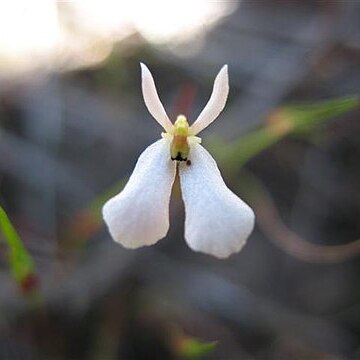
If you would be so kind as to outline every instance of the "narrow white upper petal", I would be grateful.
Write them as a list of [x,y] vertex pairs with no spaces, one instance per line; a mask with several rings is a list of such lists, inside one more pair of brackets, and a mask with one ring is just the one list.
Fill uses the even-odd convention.
[[189,157],[192,165],[180,164],[179,169],[183,200],[184,200],[186,216],[185,225],[185,238],[188,244],[193,250],[202,252],[213,255],[219,258],[225,258],[234,253],[240,251],[253,229],[255,217],[252,209],[229,189],[225,184],[215,161],[207,151],[199,144],[195,143],[191,145]]
[[168,132],[170,132],[173,126],[173,125],[168,116],[159,98],[154,81],[154,80],[150,71],[145,64],[141,63],[140,62],[142,74],[142,90],[145,104],[150,113],[161,126]]
[[212,93],[210,98],[207,104],[191,127],[191,132],[194,136],[204,129],[211,123],[216,119],[225,106],[228,95],[229,89],[228,70],[228,66],[224,65],[219,72],[215,79]]
[[165,139],[161,139],[148,147],[140,156],[133,172],[128,182],[123,190],[117,195],[106,202],[103,208],[103,217],[109,229],[111,235],[115,241],[121,243],[124,247],[131,248],[136,248],[147,245],[152,245],[162,238],[167,234],[169,226],[169,204],[172,186],[174,181],[176,170],[176,164],[170,160],[169,140]]

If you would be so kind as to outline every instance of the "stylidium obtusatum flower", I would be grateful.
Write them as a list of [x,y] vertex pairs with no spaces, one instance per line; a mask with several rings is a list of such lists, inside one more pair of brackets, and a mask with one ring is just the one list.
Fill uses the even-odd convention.
[[139,158],[129,181],[120,193],[106,202],[103,208],[103,217],[114,240],[127,248],[136,248],[154,244],[167,235],[169,227],[169,205],[172,188],[177,170],[179,175],[186,215],[185,224],[185,240],[192,250],[203,252],[224,259],[233,253],[240,251],[254,227],[254,214],[251,208],[230,190],[225,184],[215,161],[205,148],[200,145],[201,140],[197,135],[218,117],[225,105],[229,90],[227,65],[223,66],[215,80],[211,96],[207,104],[191,127],[184,115],[179,115],[174,124],[170,120],[158,96],[153,78],[148,68],[141,62],[143,98],[150,113],[163,128],[162,138],[146,148]]

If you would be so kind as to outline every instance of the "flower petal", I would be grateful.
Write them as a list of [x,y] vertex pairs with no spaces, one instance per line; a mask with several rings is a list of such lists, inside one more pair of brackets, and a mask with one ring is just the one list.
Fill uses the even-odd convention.
[[225,106],[228,95],[229,89],[228,70],[228,66],[224,65],[219,72],[215,79],[212,93],[210,98],[208,102],[196,120],[192,125],[190,129],[193,136],[197,134],[204,129],[216,119]]
[[169,226],[169,204],[172,186],[174,181],[176,170],[176,164],[170,160],[170,145],[168,139],[161,139],[148,147],[140,156],[133,172],[128,182],[123,190],[119,194],[107,201],[103,208],[103,217],[109,229],[111,235],[115,241],[120,243],[127,248],[136,248],[147,245],[152,245],[162,238],[167,234]]
[[142,90],[145,104],[147,108],[150,113],[155,119],[166,131],[166,132],[170,132],[173,126],[173,125],[168,116],[159,98],[154,81],[152,75],[150,71],[145,64],[141,63],[140,62],[142,74]]
[[215,161],[207,151],[199,144],[195,143],[191,145],[189,157],[191,161],[190,167],[182,163],[179,167],[182,194],[185,205],[186,216],[185,225],[185,238],[188,244],[193,250],[202,252],[213,255],[219,258],[225,258],[235,252],[240,251],[254,227],[254,214],[251,208],[231,191],[225,184]]

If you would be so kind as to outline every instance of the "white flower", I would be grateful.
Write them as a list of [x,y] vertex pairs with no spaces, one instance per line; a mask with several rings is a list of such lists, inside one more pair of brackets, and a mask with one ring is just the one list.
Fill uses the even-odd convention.
[[165,130],[161,139],[149,146],[140,156],[133,172],[127,184],[119,194],[107,201],[103,208],[103,217],[114,240],[127,248],[135,248],[154,244],[168,233],[169,225],[169,205],[171,192],[177,169],[179,174],[186,215],[185,226],[185,238],[188,245],[194,250],[213,255],[219,258],[226,258],[232,253],[240,251],[254,227],[254,214],[251,208],[232,192],[225,184],[215,161],[207,151],[200,144],[201,140],[196,135],[214,121],[225,106],[229,90],[227,65],[223,66],[215,80],[211,96],[207,104],[194,123],[190,127],[184,115],[179,115],[174,125],[170,120],[158,96],[153,78],[148,68],[141,63],[142,77],[142,90],[145,103],[150,113]]

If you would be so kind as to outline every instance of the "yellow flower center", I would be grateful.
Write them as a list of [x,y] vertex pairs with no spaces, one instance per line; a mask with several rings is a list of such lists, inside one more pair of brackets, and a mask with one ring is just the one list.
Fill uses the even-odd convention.
[[182,161],[186,161],[188,157],[189,151],[190,150],[188,142],[189,130],[189,125],[187,120],[184,115],[179,115],[176,120],[174,124],[173,133],[173,137],[171,142],[170,151],[172,160]]
[[191,129],[185,116],[183,115],[178,115],[177,119],[174,124],[170,132],[162,133],[162,137],[167,139],[171,142],[170,147],[170,155],[172,160],[181,161],[187,161],[190,150],[191,144],[196,143],[200,144],[202,139],[191,134]]

